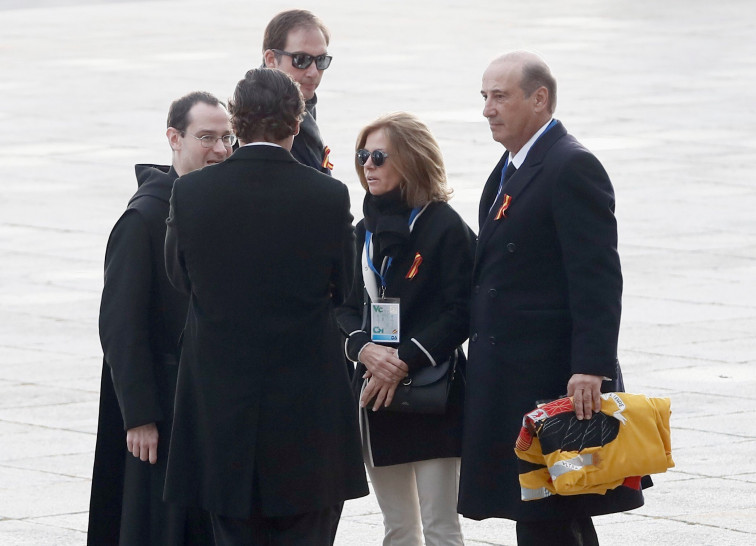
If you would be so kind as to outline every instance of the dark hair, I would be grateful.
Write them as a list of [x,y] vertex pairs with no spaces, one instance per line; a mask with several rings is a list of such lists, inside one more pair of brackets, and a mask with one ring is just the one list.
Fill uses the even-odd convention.
[[321,20],[309,11],[296,9],[282,12],[273,17],[265,29],[262,50],[264,52],[269,49],[277,49],[281,50],[285,49],[289,33],[293,30],[299,28],[317,28],[323,33],[325,40],[327,46],[330,40],[330,34],[327,28]]
[[520,86],[527,98],[540,87],[545,87],[548,93],[548,105],[550,113],[553,114],[556,107],[557,93],[557,87],[556,80],[550,71],[549,67],[543,62],[525,61],[522,67],[522,73]]
[[202,91],[195,91],[184,96],[172,102],[170,106],[167,121],[167,127],[172,127],[183,133],[184,133],[191,122],[189,118],[189,113],[193,106],[200,102],[213,106],[222,105],[225,109],[225,104],[216,97],[210,93]]
[[256,68],[248,71],[243,79],[239,81],[234,92],[233,98],[229,100],[229,110],[232,117],[231,122],[235,133],[242,142],[249,143],[257,140],[280,141],[294,134],[297,122],[302,120],[305,107],[304,100],[298,85],[289,75],[277,69]]

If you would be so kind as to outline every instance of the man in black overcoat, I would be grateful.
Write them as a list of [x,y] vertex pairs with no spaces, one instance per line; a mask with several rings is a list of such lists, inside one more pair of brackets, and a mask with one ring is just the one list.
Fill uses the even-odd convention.
[[355,250],[348,191],[341,182],[297,162],[289,151],[305,106],[297,84],[279,69],[251,69],[238,84],[229,106],[241,147],[225,162],[179,178],[174,185],[166,241],[166,263],[171,283],[191,296],[183,339],[165,495],[167,500],[209,510],[217,544],[297,544],[317,546],[330,544],[333,513],[344,500],[368,494],[361,453],[356,413],[339,341],[330,335],[332,307],[342,302],[352,285]]
[[172,166],[136,165],[136,174],[139,187],[113,229],[108,242],[105,261],[105,276],[99,320],[101,342],[104,352],[98,430],[89,515],[88,544],[100,546],[112,544],[157,546],[212,543],[209,518],[167,504],[162,500],[178,364],[178,342],[186,317],[188,297],[174,288],[167,279],[164,258],[164,243],[170,196],[174,180],[179,176],[208,165],[223,161],[230,155],[233,137],[228,112],[216,97],[204,92],[194,92],[173,102],[169,110],[167,136],[172,152]]
[[[269,22],[265,29],[262,46],[264,67],[276,68],[286,73],[299,84],[305,103],[305,109],[298,133],[294,138],[290,152],[297,161],[326,174],[331,174],[330,149],[323,143],[317,122],[316,106],[318,101],[316,92],[331,61],[327,48],[330,42],[330,32],[321,19],[308,10],[298,9],[289,9],[276,14]],[[331,335],[340,340],[342,335],[333,316]],[[354,365],[343,356],[344,365],[351,378],[354,372]],[[333,536],[334,541],[341,511],[334,513]]]
[[484,187],[479,210],[480,227],[473,276],[473,288],[459,510],[464,516],[475,519],[498,517],[517,520],[518,544],[599,544],[590,516],[633,509],[643,504],[642,492],[623,486],[603,495],[555,496],[528,502],[522,501],[514,446],[525,413],[533,409],[537,401],[554,399],[566,394],[574,397],[577,419],[589,419],[600,407],[600,392],[618,390],[617,342],[620,320],[622,286],[612,185],[600,162],[552,117],[556,102],[556,83],[547,65],[533,53],[514,52],[493,60],[482,77],[483,115],[488,119],[493,138],[507,149]]

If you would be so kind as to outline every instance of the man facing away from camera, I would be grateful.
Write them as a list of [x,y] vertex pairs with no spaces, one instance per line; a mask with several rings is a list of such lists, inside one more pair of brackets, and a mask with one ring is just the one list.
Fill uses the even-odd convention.
[[166,499],[181,505],[198,506],[210,512],[217,545],[280,544],[323,546],[331,545],[334,516],[345,500],[369,494],[362,460],[355,404],[343,365],[341,342],[330,334],[333,307],[341,303],[351,287],[355,257],[354,236],[348,190],[343,183],[297,162],[289,151],[304,113],[304,99],[293,79],[279,69],[251,69],[239,83],[229,104],[233,126],[241,145],[227,161],[177,179],[174,186],[166,236],[166,265],[171,283],[191,297],[182,347],[173,431],[165,489]]
[[[276,68],[288,74],[298,83],[305,100],[305,109],[299,132],[295,137],[290,152],[300,163],[314,168],[326,174],[331,174],[330,149],[323,143],[316,120],[317,91],[325,71],[330,65],[332,58],[327,51],[330,40],[330,32],[322,21],[314,14],[306,10],[294,9],[278,13],[268,24],[264,32],[263,45],[263,67]],[[354,366],[344,357],[344,366],[351,379],[354,372]],[[334,318],[332,325],[332,335],[338,339],[342,339]],[[334,515],[333,529],[334,539],[341,511]]]

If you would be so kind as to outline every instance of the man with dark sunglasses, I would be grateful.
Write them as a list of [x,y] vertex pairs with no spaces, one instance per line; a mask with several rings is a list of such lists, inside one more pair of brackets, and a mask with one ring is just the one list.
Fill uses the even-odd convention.
[[[298,162],[330,175],[333,166],[329,159],[330,149],[323,143],[316,121],[316,111],[317,97],[315,92],[321,81],[324,72],[330,65],[332,58],[327,52],[330,39],[330,33],[322,21],[310,11],[298,9],[292,9],[280,13],[273,17],[265,29],[263,41],[263,67],[276,68],[286,73],[298,83],[305,102],[305,112],[299,128],[299,132],[294,138],[290,152]],[[331,543],[334,543],[343,504],[332,513]],[[333,317],[330,334],[341,341],[341,334]],[[354,370],[353,365],[344,358],[344,365],[350,377]]]
[[326,53],[331,34],[320,19],[307,10],[289,10],[280,13],[271,20],[265,30],[263,44],[263,66],[270,68],[278,68],[292,77],[299,85],[306,103],[306,112],[300,128],[300,132],[295,138],[291,153],[299,162],[328,174],[332,167],[329,158],[329,149],[323,144],[316,121],[316,111],[317,97],[315,92],[319,85],[324,72],[329,66],[332,58]]

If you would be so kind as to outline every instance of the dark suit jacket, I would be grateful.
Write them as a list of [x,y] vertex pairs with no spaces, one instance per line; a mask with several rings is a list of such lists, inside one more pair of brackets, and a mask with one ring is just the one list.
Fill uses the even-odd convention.
[[323,165],[325,157],[325,146],[322,140],[316,120],[316,113],[317,97],[316,94],[313,98],[306,102],[306,113],[300,125],[300,132],[295,136],[290,153],[301,163],[326,174],[331,174],[330,167]]
[[[622,488],[605,496],[555,497],[527,503],[520,501],[517,465],[513,449],[524,414],[533,408],[538,400],[553,399],[565,394],[570,375],[580,373],[617,378],[617,343],[621,306],[622,279],[618,254],[613,187],[600,162],[557,123],[534,144],[520,168],[508,181],[489,214],[489,208],[496,195],[506,154],[495,168],[485,186],[479,212],[481,222],[473,275],[467,395],[460,492],[460,512],[470,518],[503,517],[520,520],[548,519],[626,510],[642,505],[642,494]],[[512,197],[503,218],[493,220],[503,201],[504,193]],[[604,382],[604,391],[617,389],[614,382]]]
[[190,293],[190,305],[183,340],[165,498],[183,504],[197,504],[211,512],[235,518],[285,516],[316,510],[368,493],[361,456],[355,408],[337,339],[332,334],[332,305],[340,303],[351,288],[353,275],[354,235],[347,188],[340,182],[300,164],[283,148],[264,146],[241,147],[226,161],[183,176],[174,184],[166,243],[166,261],[169,277],[175,286]]

